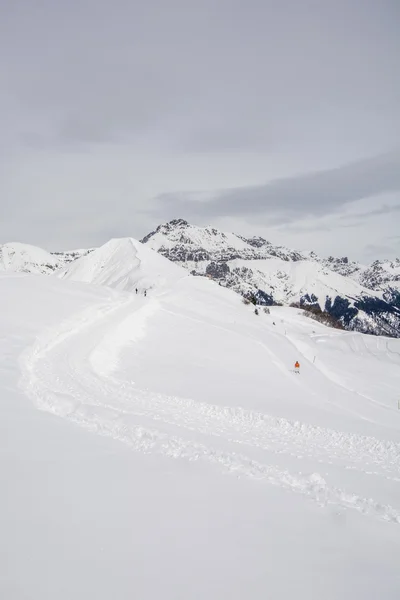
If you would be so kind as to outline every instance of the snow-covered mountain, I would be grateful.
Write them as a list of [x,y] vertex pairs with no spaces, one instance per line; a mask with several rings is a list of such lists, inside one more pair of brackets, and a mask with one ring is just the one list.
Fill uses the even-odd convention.
[[[300,251],[273,244],[261,237],[250,238],[220,231],[212,227],[196,227],[181,218],[162,225],[142,239],[142,243],[148,247],[150,258],[153,250],[195,275],[210,278],[242,295],[252,296],[258,303],[270,305],[276,304],[308,306],[327,312],[347,328],[369,333],[400,337],[400,260],[386,261],[375,261],[369,266],[362,265],[347,258],[322,258],[312,251]],[[0,271],[26,272],[37,274],[47,274],[102,284],[111,284],[120,289],[131,289],[137,264],[133,249],[138,242],[128,239],[124,240],[112,240],[102,248],[52,253],[26,244],[13,243],[0,246]],[[151,287],[151,282],[143,282],[143,287]]]
[[80,257],[88,254],[92,250],[79,250],[51,253],[38,247],[32,245],[15,242],[0,245],[0,271],[8,271],[18,273],[47,274],[51,274]]
[[361,269],[359,273],[359,280],[362,285],[372,290],[381,290],[385,291],[390,288],[400,290],[400,259],[398,258],[394,260],[385,260],[383,261],[377,260],[364,269]]
[[63,267],[80,258],[86,256],[94,250],[94,248],[87,249],[77,249],[68,251],[56,252],[50,253],[60,261],[61,267]]
[[191,225],[183,219],[177,219],[161,225],[153,232],[144,237],[141,241],[173,261],[180,262],[189,268],[192,263],[229,261],[235,259],[249,260],[253,259],[257,260],[277,257],[287,261],[295,261],[309,258],[313,253],[301,253],[282,246],[275,246],[261,237],[246,238],[232,233],[222,232],[212,227],[199,227]]
[[62,263],[57,257],[42,249],[31,245],[14,242],[5,244],[0,246],[0,271],[22,272],[38,274],[48,274],[53,272],[60,267]]
[[351,261],[346,257],[325,259],[310,251],[299,251],[275,245],[260,237],[247,238],[231,233],[226,233],[211,227],[196,227],[181,218],[162,225],[143,238],[142,242],[171,260],[182,265],[194,275],[206,276],[244,295],[253,295],[259,303],[271,305],[277,303],[288,304],[313,305],[340,320],[346,328],[398,337],[400,336],[400,261],[376,261],[368,267]]

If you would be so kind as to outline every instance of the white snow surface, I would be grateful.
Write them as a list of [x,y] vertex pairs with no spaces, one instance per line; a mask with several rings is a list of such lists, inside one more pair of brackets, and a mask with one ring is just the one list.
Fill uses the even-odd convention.
[[79,258],[57,274],[60,277],[77,281],[88,282],[98,285],[105,285],[123,291],[132,291],[138,289],[138,293],[146,290],[158,290],[163,291],[168,288],[168,283],[188,275],[183,269],[167,261],[145,246],[132,238],[122,238],[120,239],[113,239],[99,248],[92,251],[89,255]]
[[[390,600],[399,598],[400,504],[400,421],[399,398],[400,341],[329,329],[291,308],[275,307],[258,315],[235,294],[206,279],[192,276],[134,240],[115,240],[71,264],[61,278],[0,273],[0,466],[4,491],[0,496],[0,598],[15,600],[140,598],[146,600],[294,599]],[[300,374],[294,373],[294,361],[300,360]]]
[[23,272],[28,272],[38,274],[43,274],[50,273],[60,266],[60,261],[50,253],[38,247],[22,243],[14,242],[0,245],[0,271]]

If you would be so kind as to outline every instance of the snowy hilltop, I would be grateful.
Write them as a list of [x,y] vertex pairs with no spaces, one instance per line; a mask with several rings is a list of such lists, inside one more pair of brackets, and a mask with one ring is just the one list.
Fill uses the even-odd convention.
[[122,291],[140,291],[162,289],[170,282],[189,275],[178,266],[169,263],[152,250],[132,238],[111,239],[102,246],[79,258],[64,267],[56,274],[61,278],[107,286]]
[[[294,305],[328,314],[346,329],[400,338],[400,260],[375,261],[368,267],[347,258],[319,257],[314,251],[300,251],[273,244],[261,237],[248,238],[232,233],[223,232],[213,227],[197,227],[182,219],[177,219],[161,225],[142,239],[150,254],[155,251],[195,276],[206,277],[262,305]],[[25,244],[6,244],[0,247],[0,271],[27,272],[73,278],[100,284],[110,281],[121,289],[131,287],[133,263],[131,238],[112,240],[102,248],[53,253]]]
[[369,266],[362,265],[347,258],[322,258],[312,251],[299,251],[275,245],[260,237],[247,238],[231,233],[226,233],[211,227],[196,227],[181,218],[162,225],[141,240],[170,260],[182,265],[194,275],[209,277],[243,295],[253,295],[259,304],[271,305],[275,304],[313,306],[339,320],[346,328],[368,333],[381,334],[396,337],[400,336],[400,260],[390,261],[376,261]]
[[56,257],[50,253],[40,248],[30,245],[16,242],[0,245],[0,271],[4,271],[39,274],[48,274],[53,272],[59,268],[63,263]]
[[92,250],[77,250],[71,251],[50,253],[43,249],[29,244],[16,242],[0,245],[0,271],[8,271],[16,273],[51,274],[57,271],[78,258],[87,255]]

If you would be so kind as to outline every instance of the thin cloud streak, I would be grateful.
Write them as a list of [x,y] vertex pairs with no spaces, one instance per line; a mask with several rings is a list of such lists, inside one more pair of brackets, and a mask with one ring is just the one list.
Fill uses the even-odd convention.
[[[154,212],[161,217],[170,214],[183,214],[192,217],[208,218],[226,216],[266,215],[274,222],[285,221],[290,222],[302,215],[320,216],[337,212],[346,205],[355,201],[388,192],[400,191],[400,151],[394,151],[337,168],[290,178],[273,181],[264,185],[218,191],[214,193],[214,198],[205,202],[193,201],[199,195],[183,194],[168,194],[158,197]],[[394,207],[383,207],[375,210],[377,215],[392,211]]]

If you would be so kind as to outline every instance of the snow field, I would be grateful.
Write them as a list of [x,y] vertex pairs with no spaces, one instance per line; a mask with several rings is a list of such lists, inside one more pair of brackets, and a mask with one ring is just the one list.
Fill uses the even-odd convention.
[[[132,597],[173,599],[276,598],[376,599],[377,595],[397,600],[400,508],[400,429],[397,402],[400,342],[330,330],[290,309],[276,307],[258,317],[235,294],[201,278],[194,278],[138,243],[113,243],[75,262],[62,278],[0,276],[0,366],[3,418],[0,426],[9,432],[8,444],[0,451],[0,465],[8,482],[9,498],[0,499],[3,539],[0,551],[8,551],[7,571],[0,575],[0,591],[8,600],[45,599]],[[301,376],[292,373],[295,359],[301,362]],[[25,402],[16,389],[19,370],[19,388],[30,402]]]
[[[398,510],[370,499],[329,486],[320,473],[312,473],[306,478],[238,454],[238,448],[231,448],[229,453],[217,449],[221,438],[232,446],[256,448],[271,453],[332,463],[397,482],[400,464],[400,444],[365,435],[353,434],[273,416],[241,407],[220,406],[140,388],[128,379],[115,375],[118,369],[120,354],[131,345],[140,344],[146,336],[147,320],[174,316],[169,335],[158,325],[164,336],[156,341],[162,354],[170,354],[181,359],[172,342],[162,343],[162,339],[179,339],[179,328],[186,330],[181,318],[197,322],[217,344],[233,331],[226,329],[229,319],[225,310],[223,316],[218,313],[219,304],[227,297],[231,301],[231,295],[213,285],[206,291],[218,297],[218,301],[208,308],[212,318],[197,313],[197,304],[189,298],[203,292],[208,282],[176,278],[169,294],[162,288],[156,288],[155,297],[147,298],[124,295],[116,302],[91,309],[44,336],[25,356],[22,362],[24,373],[23,387],[39,407],[77,422],[90,429],[126,442],[136,448],[191,460],[202,458],[235,472],[254,477],[304,493],[323,503],[334,503],[398,522]],[[267,378],[273,377],[273,386],[278,390],[281,383],[292,395],[308,396],[312,385],[313,400],[306,399],[308,411],[314,406],[316,397],[322,406],[327,401],[328,417],[333,405],[329,398],[341,391],[345,402],[353,405],[344,409],[358,415],[359,397],[325,376],[314,365],[310,376],[304,368],[300,380],[294,379],[285,359],[290,340],[275,331],[267,335],[273,344],[266,348],[271,358]],[[240,306],[242,322],[235,328],[243,339],[234,347],[237,351],[247,337],[254,339],[253,324],[248,325],[255,317]],[[379,425],[393,426],[392,417],[387,418],[378,403],[364,409],[369,421],[373,415]],[[148,373],[154,378],[150,357],[146,360]],[[140,269],[140,260],[132,262],[134,269]],[[144,419],[144,426],[137,426],[137,417]],[[334,411],[341,407],[340,402],[334,402]],[[200,303],[202,312],[206,306],[204,298]],[[264,339],[260,336],[260,345],[266,346]],[[153,355],[161,364],[162,356]],[[242,329],[247,324],[251,333]],[[225,308],[232,308],[229,301]],[[304,395],[304,384],[308,389]]]

